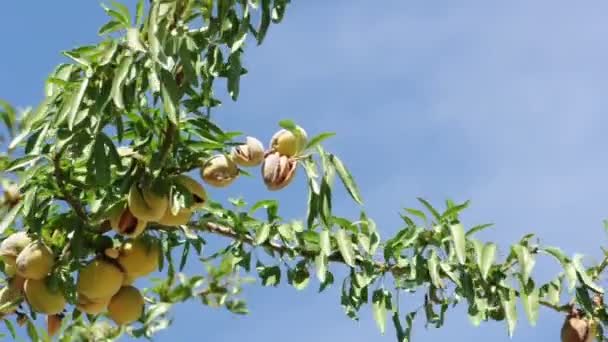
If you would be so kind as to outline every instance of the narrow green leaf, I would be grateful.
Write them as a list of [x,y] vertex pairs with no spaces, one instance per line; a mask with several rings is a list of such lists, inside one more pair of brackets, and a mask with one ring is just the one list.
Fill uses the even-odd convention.
[[352,176],[338,157],[330,153],[329,157],[346,189],[355,202],[361,205],[363,204],[361,196],[358,188]]
[[473,227],[466,232],[465,236],[468,237],[476,233],[492,226],[494,225],[492,224],[481,224],[483,225],[478,225]]
[[320,254],[315,257],[316,273],[316,275],[320,283],[324,283],[326,281],[328,268],[328,257],[322,254]]
[[554,257],[563,265],[569,262],[568,258],[565,254],[560,248],[554,247],[548,246],[550,247],[541,247],[540,250],[545,252],[550,255]]
[[128,7],[121,3],[116,1],[111,1],[112,5],[117,9],[117,11],[125,24],[125,25],[130,26],[131,24],[131,16]]
[[[522,282],[522,288],[520,292],[520,296],[524,310],[531,326],[535,326],[537,322],[538,318],[540,304],[539,303],[539,289],[534,287],[531,281],[532,286],[525,286]],[[532,287],[531,289],[528,287]]]
[[464,227],[459,222],[458,224],[454,224],[449,227],[452,239],[454,242],[455,252],[458,260],[461,265],[464,265],[466,262],[466,240],[464,232]]
[[115,32],[121,30],[125,28],[124,23],[115,20],[111,20],[105,24],[99,29],[98,34],[101,36]]
[[386,302],[385,304],[386,299],[384,294],[384,290],[380,289],[374,291],[372,295],[372,304],[373,316],[376,323],[382,335],[384,335],[386,326]]
[[517,257],[520,268],[520,273],[523,281],[527,282],[535,265],[535,260],[533,256],[529,251],[527,247],[519,244],[512,247],[513,250]]
[[495,260],[497,248],[496,244],[492,243],[486,243],[483,249],[482,262],[480,267],[482,278],[486,280],[490,270]]
[[346,264],[352,267],[355,267],[355,257],[351,239],[346,230],[340,228],[336,233],[336,238],[339,250]]
[[6,172],[10,172],[19,170],[26,167],[30,167],[34,165],[41,157],[40,155],[28,155],[21,157],[14,160],[7,166]]
[[332,215],[331,188],[324,177],[321,184],[319,199],[319,212],[321,220],[327,228],[331,226],[330,222]]
[[505,318],[506,318],[509,337],[513,338],[512,337],[517,323],[517,313],[516,304],[515,297],[516,299],[515,291],[511,289],[507,291],[501,291],[500,293],[501,301],[503,308],[505,312]]
[[124,109],[123,91],[123,87],[125,79],[128,73],[131,66],[133,60],[132,56],[124,55],[120,60],[119,66],[117,71],[114,77],[112,85],[111,96],[115,105],[118,109]]
[[592,280],[592,278],[587,274],[586,270],[582,264],[583,255],[579,254],[575,254],[572,262],[583,284],[589,288],[597,293],[603,294],[604,290]]
[[142,25],[144,16],[144,0],[138,0],[137,4],[136,5],[136,18],[135,26],[138,27],[141,25]]
[[475,254],[476,262],[477,265],[480,270],[482,266],[483,254],[483,250],[484,246],[483,242],[480,241],[474,238],[472,238],[468,239],[469,243],[473,245]]
[[258,45],[261,45],[265,37],[271,22],[272,0],[261,0],[261,17],[260,24],[258,30],[257,37],[257,41]]
[[13,324],[7,319],[5,319],[3,320],[7,329],[10,333],[13,339],[16,340],[17,338],[17,336],[15,328]]
[[81,82],[78,91],[74,92],[70,100],[69,110],[67,114],[68,126],[69,130],[72,130],[76,118],[76,114],[77,114],[83,99],[86,90],[89,82],[89,78],[85,77]]
[[110,167],[111,165],[108,161],[107,154],[105,149],[105,145],[103,139],[99,135],[95,141],[93,154],[95,169],[95,177],[94,177],[96,184],[100,186],[104,186],[108,185],[111,179],[111,174]]
[[438,266],[440,261],[437,255],[435,250],[432,250],[429,258],[427,261],[427,265],[432,284],[437,288],[443,288],[443,284],[441,280],[441,278],[439,274],[439,270]]
[[332,132],[324,132],[326,133],[321,133],[317,135],[311,139],[309,141],[305,148],[307,150],[314,148],[322,142],[327,139],[336,135]]
[[574,290],[577,286],[578,281],[577,272],[576,268],[575,267],[572,262],[569,262],[564,265],[563,264],[565,274],[569,284],[568,287],[568,291],[570,292]]
[[269,236],[271,228],[271,224],[262,224],[258,229],[256,233],[256,236],[255,241],[256,245],[260,245],[266,242]]
[[8,211],[8,213],[4,214],[1,221],[0,222],[0,234],[3,234],[6,229],[11,226],[15,220],[15,219],[21,210],[24,202],[22,202],[24,201],[20,202]]
[[330,231],[326,229],[323,229],[320,233],[320,248],[323,255],[328,256],[331,254],[331,246],[330,235]]
[[30,338],[30,339],[32,342],[36,342],[40,341],[40,338],[37,330],[35,325],[32,320],[28,318],[27,325],[27,333]]
[[179,110],[179,93],[177,85],[174,78],[172,74],[165,70],[161,70],[161,94],[163,102],[163,107],[168,116],[169,120],[173,123],[177,125],[179,116],[178,112]]

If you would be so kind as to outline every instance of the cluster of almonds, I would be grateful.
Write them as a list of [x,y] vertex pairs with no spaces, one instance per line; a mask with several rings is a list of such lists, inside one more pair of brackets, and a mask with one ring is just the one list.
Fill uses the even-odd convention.
[[[111,211],[106,222],[115,232],[127,238],[119,247],[106,249],[103,253],[97,255],[79,270],[76,288],[78,295],[77,309],[85,313],[94,315],[105,313],[118,325],[127,324],[138,320],[144,312],[144,299],[139,290],[132,285],[137,278],[145,276],[157,270],[161,249],[157,241],[141,236],[150,223],[158,223],[165,226],[177,226],[187,224],[195,211],[202,208],[207,199],[206,191],[197,181],[185,175],[177,175],[171,180],[188,189],[193,196],[193,204],[174,213],[170,196],[161,195],[149,188],[144,188],[137,182],[131,186],[125,202]],[[49,278],[55,266],[56,258],[52,249],[39,239],[34,239],[25,232],[21,231],[12,234],[0,243],[0,257],[4,262],[6,275],[10,278],[9,285],[0,290],[0,316],[15,313],[24,297],[34,311],[47,315],[48,330],[51,335],[60,327],[62,314],[67,302],[61,291],[54,291],[49,286]],[[275,133],[266,152],[261,142],[254,137],[247,137],[245,143],[234,148],[229,157],[219,153],[206,161],[201,168],[201,177],[207,183],[216,187],[227,187],[240,175],[239,167],[252,167],[260,165],[264,183],[269,190],[278,190],[287,186],[294,178],[299,154],[304,150],[307,140],[307,133],[298,125],[296,134],[284,129]],[[5,192],[4,203],[16,204],[20,199],[17,187]]]
[[121,206],[115,207],[109,217],[109,223],[113,230],[122,235],[127,237],[134,238],[142,234],[150,223],[158,223],[165,226],[177,226],[187,224],[196,210],[202,209],[207,198],[205,189],[194,179],[186,175],[180,175],[173,177],[172,181],[188,189],[192,195],[193,202],[188,208],[182,208],[177,212],[172,211],[173,206],[169,197],[160,195],[149,188],[142,188],[137,182],[132,185],[128,194],[126,203]]
[[297,126],[296,129],[299,134],[295,134],[288,130],[282,129],[275,133],[271,139],[269,148],[266,152],[261,142],[253,137],[247,137],[245,143],[233,148],[230,155],[217,154],[205,162],[201,169],[201,177],[207,183],[216,187],[225,187],[231,184],[239,175],[239,166],[246,167],[253,167],[262,164],[261,171],[265,185],[270,191],[279,190],[290,184],[294,177],[297,165],[297,156],[304,150],[307,140],[307,135],[303,128]]
[[[136,278],[144,276],[157,269],[160,250],[158,244],[140,239],[128,239],[120,247],[106,251],[105,255],[98,255],[78,272],[77,288],[78,298],[77,308],[81,311],[90,314],[99,314],[107,311],[109,317],[117,324],[125,324],[135,321],[143,314],[144,300],[139,291],[131,285]],[[32,310],[49,316],[49,327],[58,320],[67,303],[66,299],[61,291],[54,291],[50,288],[48,279],[55,265],[56,257],[51,249],[42,241],[33,239],[25,232],[20,231],[8,236],[0,245],[0,255],[5,265],[5,272],[11,279],[8,286],[0,290],[1,315],[15,313],[24,295]]]

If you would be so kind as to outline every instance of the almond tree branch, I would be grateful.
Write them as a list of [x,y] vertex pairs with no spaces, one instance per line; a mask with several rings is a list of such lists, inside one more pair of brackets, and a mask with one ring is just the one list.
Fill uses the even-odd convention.
[[[221,236],[253,246],[258,246],[267,248],[281,255],[291,252],[294,252],[301,256],[313,258],[317,255],[314,252],[302,250],[294,249],[284,245],[274,242],[268,240],[262,244],[257,245],[254,238],[248,234],[242,234],[227,226],[212,222],[200,222],[189,225],[189,227],[196,230],[203,231]],[[407,272],[407,269],[393,264],[375,260],[373,264],[382,273],[390,272],[396,276]],[[560,305],[551,303],[541,299],[538,303],[542,306],[557,312],[569,312],[570,308],[570,304]],[[346,265],[347,264],[339,252],[335,252],[329,256],[329,261]],[[608,265],[608,255],[599,267],[603,271]],[[356,260],[357,265],[363,262],[362,257]]]

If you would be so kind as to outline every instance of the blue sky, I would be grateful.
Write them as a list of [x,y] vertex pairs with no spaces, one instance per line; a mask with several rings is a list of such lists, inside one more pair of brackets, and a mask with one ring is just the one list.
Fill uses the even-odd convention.
[[[226,129],[243,130],[267,142],[280,118],[293,118],[312,134],[333,130],[339,134],[325,146],[342,157],[359,181],[369,214],[377,221],[385,238],[401,227],[397,213],[404,206],[414,206],[419,195],[439,204],[447,198],[473,201],[464,218],[467,225],[494,221],[496,228],[479,236],[499,242],[503,256],[507,245],[534,230],[545,244],[562,246],[568,253],[583,252],[592,260],[600,256],[599,245],[607,241],[600,222],[607,216],[605,172],[608,162],[605,152],[608,99],[606,3],[598,1],[575,4],[559,0],[493,2],[481,1],[365,1],[361,0],[293,1],[283,24],[273,27],[263,47],[249,45],[245,63],[250,72],[241,84],[241,97],[237,103],[226,101],[215,117]],[[242,318],[191,303],[176,307],[174,328],[158,335],[157,341],[185,340],[198,337],[207,341],[324,341],[347,340],[354,342],[394,341],[392,329],[383,337],[377,332],[369,311],[363,309],[361,322],[352,322],[343,315],[336,289],[317,295],[315,283],[301,293],[285,285],[276,290],[250,286],[245,291],[252,314]],[[41,99],[43,80],[62,58],[58,51],[97,41],[96,30],[106,19],[97,1],[66,0],[58,2],[7,1],[0,16],[0,36],[3,42],[0,57],[0,96],[18,106],[34,105]],[[445,328],[425,330],[422,324],[415,325],[414,341],[487,339],[508,342],[504,323],[490,323],[474,329],[460,308],[449,311]],[[231,189],[212,193],[216,196],[244,196],[251,201],[262,198],[282,199],[284,216],[298,218],[305,214],[304,184],[302,174],[292,187],[280,193],[267,193],[257,179],[241,179]],[[530,328],[522,315],[514,341],[558,340],[561,316],[542,310],[537,329]],[[539,261],[535,274],[543,280],[558,272],[551,262]],[[339,215],[355,213],[344,195],[334,204]]]

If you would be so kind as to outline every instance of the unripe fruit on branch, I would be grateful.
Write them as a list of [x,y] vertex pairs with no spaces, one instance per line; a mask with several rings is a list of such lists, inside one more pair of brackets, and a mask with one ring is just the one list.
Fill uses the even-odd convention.
[[[12,234],[5,239],[0,244],[0,256],[4,262],[6,266],[12,266],[12,269],[15,269],[16,263],[16,259],[19,254],[25,247],[31,243],[31,239],[26,232],[21,231]],[[6,274],[12,277],[12,274]]]
[[130,286],[126,286],[121,288],[119,292],[112,297],[108,305],[108,316],[118,325],[128,324],[137,320],[142,316],[145,302],[143,297],[137,288]]
[[119,267],[108,261],[100,258],[95,258],[88,264],[79,271],[77,283],[77,292],[83,295],[88,299],[92,301],[111,297],[113,295],[119,290],[123,282],[124,276]]
[[19,254],[16,260],[17,272],[19,275],[27,279],[32,279],[39,280],[45,278],[49,273],[54,265],[54,256],[50,248],[40,241],[33,241],[24,248]]
[[28,302],[35,312],[47,314],[57,314],[62,311],[66,304],[66,299],[60,291],[52,292],[48,287],[46,283],[46,279],[42,279],[38,280],[34,279],[26,279],[24,286],[24,291]]
[[275,151],[281,154],[286,156],[291,157],[295,156],[304,150],[308,139],[307,134],[305,130],[299,126],[296,126],[296,130],[300,134],[296,135],[287,129],[282,129],[275,133],[271,139],[270,146],[271,151]]
[[253,137],[246,137],[246,142],[240,145],[233,148],[231,154],[232,158],[236,164],[246,167],[250,167],[259,165],[263,161],[264,157],[264,148],[261,142],[257,139]]
[[170,208],[168,208],[164,215],[158,221],[159,224],[167,226],[176,226],[183,225],[187,224],[190,220],[193,214],[193,212],[188,209],[182,209],[174,216]]
[[161,250],[159,244],[153,240],[148,242],[141,239],[131,239],[124,242],[120,249],[120,253],[117,261],[128,277],[135,278],[147,275],[158,269],[159,261]]
[[233,161],[222,154],[219,154],[212,157],[204,163],[201,169],[201,178],[207,183],[215,187],[225,187],[231,184],[239,175],[239,170],[237,166]]
[[207,200],[207,195],[205,190],[202,185],[192,178],[186,175],[179,175],[175,177],[176,182],[189,190],[193,198],[193,202],[188,209],[193,210],[202,209]]
[[124,236],[131,237],[137,237],[144,231],[147,226],[147,222],[136,217],[133,214],[128,206],[122,208],[118,208],[114,210],[111,214],[110,219],[110,223],[113,230],[120,234]]
[[278,151],[270,154],[266,156],[262,165],[262,174],[266,187],[271,191],[279,190],[287,186],[293,180],[297,166],[297,161],[284,155],[280,155]]
[[151,189],[140,189],[137,184],[133,184],[130,189],[128,196],[128,207],[132,214],[139,220],[151,222],[155,222],[162,217],[169,204],[168,197],[157,194]]
[[97,315],[102,313],[106,311],[108,305],[111,298],[110,297],[106,298],[102,298],[94,300],[92,300],[81,294],[78,294],[78,299],[77,308],[82,312],[93,315]]

